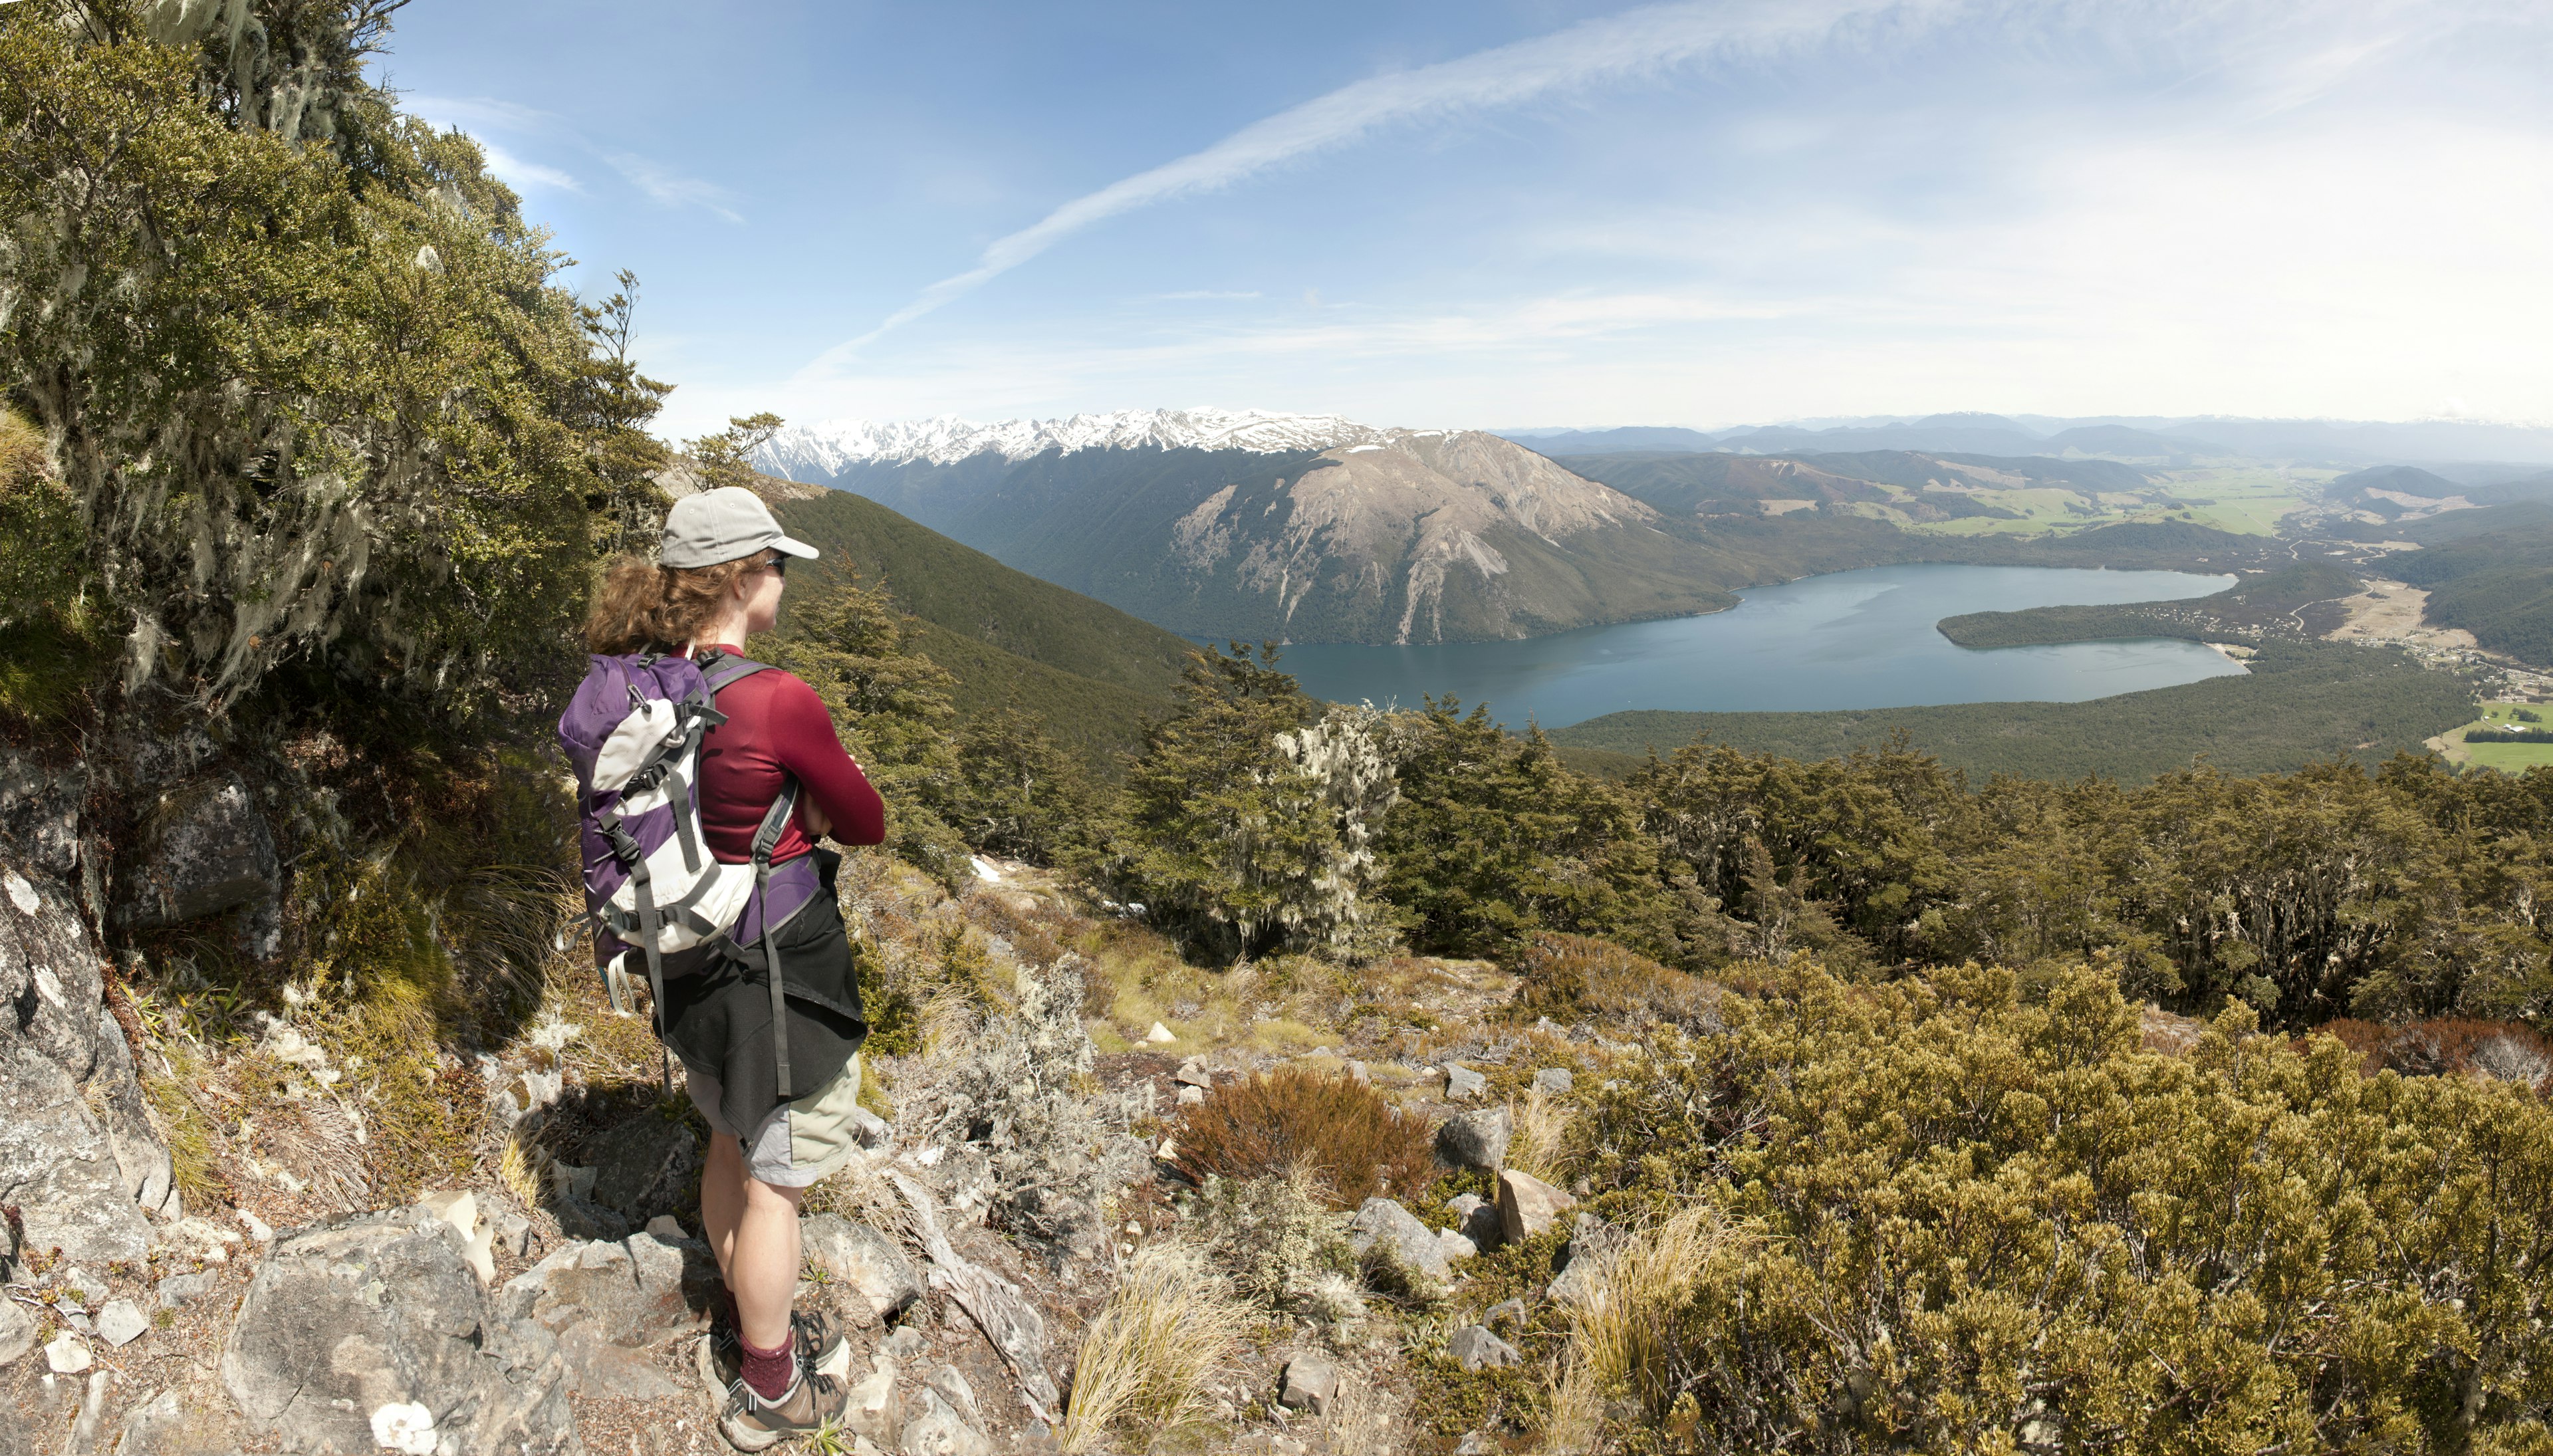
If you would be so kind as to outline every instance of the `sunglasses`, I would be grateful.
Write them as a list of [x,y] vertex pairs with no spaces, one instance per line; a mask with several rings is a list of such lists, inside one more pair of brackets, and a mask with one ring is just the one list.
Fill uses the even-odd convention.
[[777,577],[785,578],[789,556],[779,553],[775,553],[761,564],[761,569]]

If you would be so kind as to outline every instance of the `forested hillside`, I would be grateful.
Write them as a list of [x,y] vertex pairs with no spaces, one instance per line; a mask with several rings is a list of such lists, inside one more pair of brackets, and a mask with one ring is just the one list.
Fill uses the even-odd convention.
[[1978,649],[2064,642],[2161,637],[2240,643],[2258,641],[2265,636],[2319,637],[2339,621],[2338,600],[2360,592],[2360,578],[2325,562],[2305,562],[2246,578],[2220,593],[2191,600],[2106,606],[2071,606],[1962,615],[1942,619],[1938,625],[1943,635],[1959,646]]
[[791,531],[826,553],[800,569],[816,585],[854,581],[887,594],[901,610],[920,619],[911,637],[915,648],[951,674],[950,705],[969,721],[1011,711],[1039,723],[1046,733],[1076,751],[1087,770],[1113,778],[1119,754],[1138,748],[1146,722],[1166,712],[1191,646],[1185,640],[1116,609],[1027,575],[855,494],[829,490],[818,496],[782,500],[776,510]]
[[2522,503],[2447,513],[2402,529],[2402,534],[2425,545],[2423,550],[2387,554],[2382,566],[2409,584],[2429,590],[2425,619],[2433,624],[2470,630],[2479,645],[2535,664],[2553,664],[2553,520],[2543,504]]
[[2398,752],[2421,753],[2425,739],[2473,719],[2473,693],[2460,678],[2424,669],[2401,654],[2351,645],[2272,640],[2246,665],[2250,673],[2079,703],[2009,703],[1812,713],[1689,713],[1641,711],[1611,714],[1552,731],[1555,743],[1621,754],[1673,751],[1698,736],[1752,751],[1816,760],[1878,744],[1902,730],[1916,746],[1970,775],[2013,774],[2063,780],[2095,774],[2139,784],[2204,756],[2220,771],[2239,774],[2290,771],[2339,755],[2371,764]]

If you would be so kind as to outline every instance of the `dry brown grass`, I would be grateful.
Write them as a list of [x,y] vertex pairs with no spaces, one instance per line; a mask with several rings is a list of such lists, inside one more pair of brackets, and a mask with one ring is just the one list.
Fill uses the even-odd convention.
[[1334,1403],[1324,1422],[1329,1456],[1393,1456],[1406,1449],[1395,1433],[1394,1402],[1379,1388],[1352,1370],[1343,1370]]
[[1372,1087],[1349,1078],[1290,1066],[1218,1086],[1187,1110],[1172,1134],[1179,1164],[1193,1177],[1257,1178],[1281,1176],[1298,1169],[1309,1170],[1329,1191],[1333,1206],[1351,1208],[1380,1193],[1415,1194],[1433,1180],[1432,1131],[1420,1117],[1399,1113]]
[[1199,1250],[1173,1241],[1149,1246],[1126,1265],[1118,1289],[1083,1331],[1058,1441],[1065,1452],[1087,1452],[1112,1429],[1136,1429],[1160,1435],[1199,1422],[1212,1404],[1214,1381],[1237,1354],[1253,1317],[1247,1307],[1237,1302]]
[[1615,1400],[1629,1400],[1651,1416],[1663,1416],[1670,1405],[1664,1376],[1678,1311],[1704,1283],[1743,1264],[1758,1241],[1750,1231],[1729,1228],[1709,1206],[1695,1203],[1648,1228],[1631,1231],[1610,1248],[1585,1256],[1600,1260],[1589,1295],[1566,1304],[1571,1331],[1544,1435],[1545,1451],[1577,1453],[1596,1450],[1605,1411]]
[[1521,1099],[1510,1103],[1511,1134],[1504,1165],[1557,1185],[1567,1184],[1572,1150],[1570,1136],[1576,1120],[1575,1108],[1538,1088],[1529,1088]]

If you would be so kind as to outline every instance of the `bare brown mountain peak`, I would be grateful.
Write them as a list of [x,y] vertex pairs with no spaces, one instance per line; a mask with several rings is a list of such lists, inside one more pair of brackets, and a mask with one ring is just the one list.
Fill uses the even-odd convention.
[[1716,550],[1648,504],[1511,441],[1482,431],[1349,426],[1321,417],[1263,418],[1194,441],[1149,415],[1140,420],[1099,417],[1022,432],[1014,447],[981,446],[972,434],[933,453],[915,446],[859,457],[825,475],[830,484],[865,495],[1017,567],[1183,632],[1300,641],[1429,642],[1523,637],[1597,623],[1719,610],[1734,600],[1709,585]]

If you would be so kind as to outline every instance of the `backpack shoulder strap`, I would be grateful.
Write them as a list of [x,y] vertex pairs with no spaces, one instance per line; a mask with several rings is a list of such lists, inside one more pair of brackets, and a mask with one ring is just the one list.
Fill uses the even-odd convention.
[[774,670],[768,665],[734,654],[715,651],[698,659],[712,698],[726,687],[760,672]]

